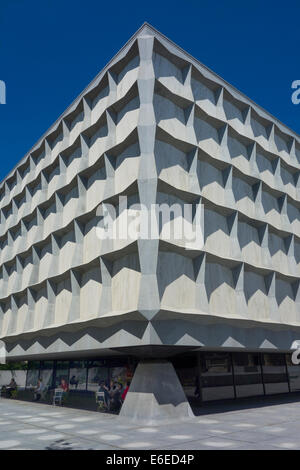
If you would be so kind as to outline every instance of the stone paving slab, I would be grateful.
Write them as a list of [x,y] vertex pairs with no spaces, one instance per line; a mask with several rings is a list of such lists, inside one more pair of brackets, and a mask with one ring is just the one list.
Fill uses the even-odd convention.
[[201,450],[232,449],[245,450],[269,449],[276,450],[300,449],[300,403],[294,402],[255,407],[252,400],[252,408],[244,409],[221,410],[207,413],[203,410],[201,415],[189,420],[173,422],[161,422],[154,425],[144,425],[118,416],[60,407],[53,407],[45,404],[24,402],[0,398],[0,449],[55,449],[134,450],[144,449]]

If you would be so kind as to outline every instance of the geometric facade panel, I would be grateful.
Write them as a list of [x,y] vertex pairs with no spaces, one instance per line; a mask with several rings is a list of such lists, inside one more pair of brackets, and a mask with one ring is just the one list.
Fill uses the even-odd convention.
[[[10,173],[0,187],[0,339],[6,340],[10,357],[32,357],[36,354],[54,354],[55,348],[62,353],[95,350],[99,353],[131,347],[159,345],[197,347],[267,349],[289,350],[300,334],[300,137],[149,25],[145,23]],[[129,204],[203,204],[202,227],[204,242],[200,249],[188,250],[178,241],[165,239],[163,223],[155,240],[99,240],[96,229],[100,219],[97,209],[102,202],[115,206],[118,219],[124,217],[128,209],[121,207],[119,196],[126,196]]]

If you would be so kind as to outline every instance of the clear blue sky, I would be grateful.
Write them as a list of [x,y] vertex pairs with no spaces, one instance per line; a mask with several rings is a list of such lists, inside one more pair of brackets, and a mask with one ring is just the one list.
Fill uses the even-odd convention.
[[7,105],[0,105],[0,180],[4,177],[83,89],[142,24],[147,21],[198,59],[270,112],[295,131],[300,133],[300,105],[293,105],[291,101],[291,82],[300,79],[300,1],[238,0],[159,0],[120,1],[82,0],[0,0],[0,79],[7,83]]

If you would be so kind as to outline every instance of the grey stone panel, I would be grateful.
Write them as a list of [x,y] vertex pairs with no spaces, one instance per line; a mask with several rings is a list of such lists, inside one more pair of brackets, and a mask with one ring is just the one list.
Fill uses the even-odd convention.
[[187,400],[174,368],[170,362],[159,360],[154,361],[141,361],[137,367],[125,400],[121,409],[120,414],[122,416],[138,422],[146,422],[149,424],[153,422],[172,419],[185,419],[193,417],[193,413]]

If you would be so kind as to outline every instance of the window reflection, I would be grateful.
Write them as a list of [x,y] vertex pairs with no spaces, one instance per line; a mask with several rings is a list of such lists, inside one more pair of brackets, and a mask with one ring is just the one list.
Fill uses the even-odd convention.
[[193,401],[201,399],[201,393],[199,383],[199,375],[198,364],[196,355],[184,355],[186,356],[179,357],[174,358],[172,362],[175,368],[177,375],[185,393],[189,401]]
[[32,388],[37,386],[37,382],[39,377],[40,361],[30,361],[28,365],[28,368],[26,382],[26,388]]
[[72,361],[70,362],[69,389],[72,390],[86,390],[87,374],[86,361]]
[[131,382],[133,375],[133,367],[129,367],[131,366],[127,364],[126,365],[117,367],[114,367],[110,369],[110,378],[113,382],[121,384],[123,388],[124,387],[126,386],[127,382]]
[[288,384],[286,369],[285,358],[284,354],[271,353],[269,354],[262,354],[262,360],[263,378],[265,385],[265,393],[268,394],[284,393],[289,391]]
[[29,370],[27,371],[26,388],[30,388],[30,389],[37,386],[37,384],[39,376],[39,370]]
[[234,353],[233,357],[234,377],[236,389],[236,397],[243,397],[257,395],[262,395],[264,392],[262,381],[262,377],[261,370],[259,354],[249,353]]
[[43,361],[41,364],[41,368],[40,372],[39,377],[42,381],[44,387],[48,389],[52,389],[53,375],[53,371],[54,365],[53,361]]
[[208,352],[201,356],[201,376],[202,398],[203,401],[215,400],[231,398],[234,398],[234,391],[231,358],[229,353]]
[[55,387],[60,387],[63,379],[65,381],[68,386],[69,382],[69,361],[58,361],[57,363],[56,370]]
[[[300,391],[300,365],[293,365],[291,361],[291,354],[269,353],[229,352],[212,352],[190,353],[182,354],[171,359],[188,400],[196,406],[202,401],[218,400],[260,395],[267,394],[285,393],[289,391],[289,384],[291,391]],[[98,358],[90,360],[60,361],[28,361],[28,371],[21,371],[24,377],[18,378],[20,386],[24,386],[26,373],[26,387],[31,388],[36,387],[38,378],[42,379],[43,385],[49,389],[61,386],[63,380],[68,389],[76,396],[73,391],[87,391],[94,392],[98,391],[101,383],[109,384],[113,382],[119,384],[123,391],[131,381],[134,371],[135,362],[126,358]],[[5,377],[0,377],[2,379],[6,382]]]
[[288,374],[289,378],[290,387],[291,391],[299,391],[300,389],[300,364],[298,365],[293,364],[291,358],[291,354],[286,354],[286,358]]
[[104,361],[92,361],[89,363],[87,389],[90,391],[94,391],[94,392],[98,391],[100,382],[104,381],[102,382],[108,383],[108,368],[104,365]]

